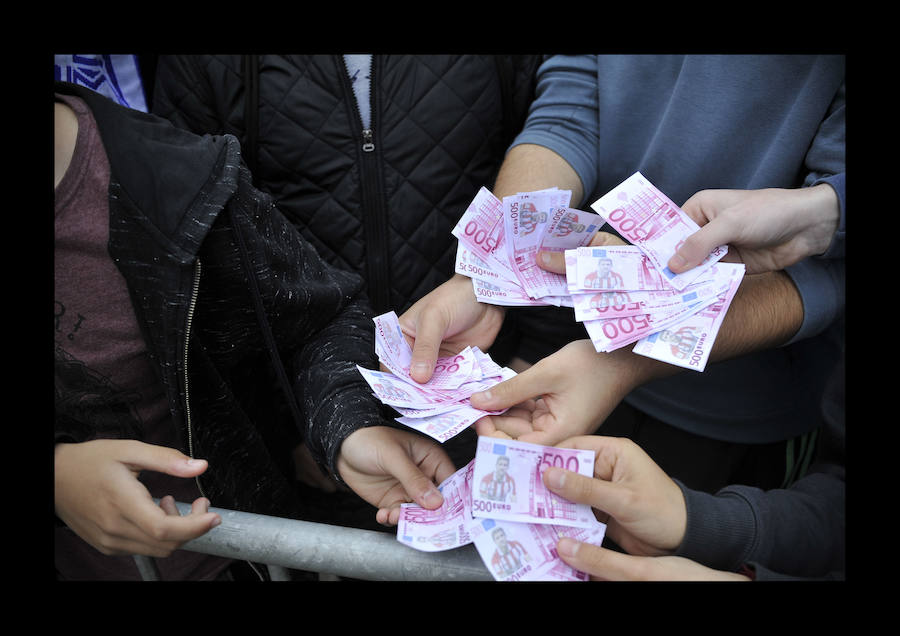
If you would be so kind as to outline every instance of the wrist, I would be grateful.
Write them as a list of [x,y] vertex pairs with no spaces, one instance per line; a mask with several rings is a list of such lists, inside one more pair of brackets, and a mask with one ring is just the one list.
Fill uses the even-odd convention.
[[809,255],[820,255],[826,252],[840,223],[840,204],[838,196],[833,187],[827,183],[822,183],[817,185],[800,189],[803,194],[803,201],[802,212],[809,230],[806,234],[808,238],[808,249]]

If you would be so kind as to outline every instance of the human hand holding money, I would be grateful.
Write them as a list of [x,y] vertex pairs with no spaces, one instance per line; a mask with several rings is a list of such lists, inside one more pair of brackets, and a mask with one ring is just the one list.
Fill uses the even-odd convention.
[[589,476],[551,466],[543,474],[544,485],[551,491],[569,500],[584,504],[604,513],[601,517],[606,523],[608,536],[630,554],[647,556],[670,555],[682,542],[686,528],[686,511],[684,497],[680,488],[638,445],[626,438],[591,435],[565,440],[562,445],[570,448],[595,451],[593,473]]
[[515,375],[511,369],[497,365],[489,356],[477,347],[467,347],[460,352],[439,358],[435,361],[433,373],[427,383],[419,384],[410,377],[411,367],[414,362],[413,354],[394,311],[374,317],[375,329],[375,350],[384,372],[356,366],[360,373],[380,400],[401,414],[395,421],[443,442],[461,432],[478,420],[491,413],[471,406],[469,397]]
[[754,274],[783,269],[807,257],[823,253],[829,246],[840,219],[840,205],[834,189],[825,183],[814,187],[789,189],[771,188],[756,190],[717,189],[700,191],[688,199],[681,208],[701,227],[698,231],[687,238],[667,264],[672,271],[683,272],[697,265],[714,246],[727,243],[735,249],[734,260],[744,263],[748,273]]
[[471,405],[484,410],[496,411],[515,406],[501,415],[492,415],[476,422],[475,429],[479,435],[512,438],[532,443],[552,445],[571,437],[593,433],[615,407],[639,381],[638,367],[633,360],[625,359],[631,354],[625,350],[599,355],[590,340],[580,340],[569,344],[508,380],[490,387],[488,391],[473,394],[470,398]]
[[594,455],[593,451],[552,447],[488,438],[479,438],[475,459],[452,475],[439,486],[444,498],[442,506],[435,510],[426,510],[415,504],[405,504],[401,507],[396,540],[420,551],[444,551],[473,543],[486,566],[497,581],[543,580],[585,581],[589,575],[569,566],[558,555],[557,546],[563,537],[598,546],[602,544],[606,525],[598,521],[589,506],[576,503],[549,491],[541,482],[541,476],[550,466],[564,466],[587,478],[593,471]]
[[337,461],[337,468],[343,480],[362,498],[377,508],[376,519],[379,523],[395,523],[400,513],[400,504],[412,499],[425,509],[433,509],[442,505],[443,499],[434,484],[443,481],[453,470],[453,463],[443,448],[430,440],[408,431],[382,426],[373,426],[356,430],[343,441]]
[[410,377],[418,383],[426,383],[431,379],[438,357],[458,353],[468,346],[476,346],[486,351],[493,343],[502,325],[505,315],[505,308],[478,302],[472,292],[471,279],[456,275],[419,300],[399,317],[400,325],[412,346]]
[[[671,257],[700,227],[641,174],[637,172],[591,205],[596,215],[566,208],[568,192],[550,189],[497,199],[482,187],[452,232],[459,240],[455,274],[471,278],[475,298],[479,303],[500,306],[551,305],[574,308],[576,320],[583,323],[597,352],[610,352],[629,345],[640,355],[699,372],[704,370],[719,328],[744,272],[743,265],[717,265],[729,250],[725,245],[715,247],[696,267],[675,273],[666,266]],[[622,239],[597,230],[604,221],[632,244],[617,245]],[[589,262],[582,254],[601,255]],[[711,281],[713,271],[721,276]]]

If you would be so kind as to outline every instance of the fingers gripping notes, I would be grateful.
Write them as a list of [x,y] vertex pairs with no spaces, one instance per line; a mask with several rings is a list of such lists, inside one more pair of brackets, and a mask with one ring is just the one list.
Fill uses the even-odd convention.
[[418,550],[435,551],[453,549],[472,543],[496,580],[555,580],[586,581],[587,575],[570,567],[559,558],[555,547],[562,536],[600,546],[605,533],[605,524],[596,520],[589,506],[568,501],[546,489],[540,476],[550,466],[567,468],[586,476],[593,476],[594,452],[543,446],[521,442],[479,437],[475,459],[439,486],[445,502],[438,510],[428,511],[414,504],[403,504],[397,531],[397,540]]
[[376,328],[376,352],[381,362],[391,373],[358,368],[377,397],[401,414],[397,421],[442,443],[464,430],[477,420],[492,413],[471,407],[469,397],[515,375],[515,371],[498,365],[485,353],[476,347],[468,347],[458,354],[438,359],[431,379],[426,384],[418,384],[409,375],[412,351],[401,331],[396,313],[390,312],[374,318]]
[[[442,551],[473,543],[496,580],[588,580],[588,576],[563,562],[555,549],[560,537],[601,545],[606,526],[597,521],[588,505],[572,503],[546,489],[540,476],[548,466],[558,466],[590,476],[593,470],[594,451],[555,448],[515,441],[480,437],[475,459],[439,484],[444,503],[434,510],[412,503],[401,504],[397,528],[397,540],[421,551]],[[389,373],[358,368],[378,397],[403,415],[396,420],[443,443],[489,413],[468,405],[468,397],[516,374],[499,366],[477,348],[469,348],[457,355],[439,359],[432,380],[421,386],[408,376],[412,352],[401,331],[396,315],[392,312],[375,318],[376,354]]]
[[536,258],[539,251],[561,252],[569,248],[587,245],[602,223],[598,215],[569,208],[570,191],[553,189],[522,193],[499,200],[483,186],[451,233],[459,239],[455,272],[472,279],[475,296],[480,302],[508,306],[566,305],[568,301],[565,276],[538,268]]
[[[471,278],[478,302],[506,306],[556,305],[573,308],[575,320],[583,323],[598,353],[635,344],[633,352],[692,370],[703,371],[719,327],[744,274],[744,265],[720,262],[728,246],[717,246],[697,267],[675,274],[666,265],[685,240],[699,230],[699,226],[640,173],[636,173],[591,205],[598,215],[567,208],[569,192],[553,189],[519,194],[499,200],[483,187],[452,232],[459,240],[455,273]],[[601,225],[607,223],[633,245],[599,248],[588,245]],[[566,264],[565,276],[547,271],[536,265],[538,252],[563,252]]]

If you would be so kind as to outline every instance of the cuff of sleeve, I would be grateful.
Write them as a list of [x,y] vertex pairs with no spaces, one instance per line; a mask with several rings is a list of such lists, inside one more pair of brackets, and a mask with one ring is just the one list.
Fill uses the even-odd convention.
[[845,173],[840,173],[819,179],[811,185],[818,185],[824,183],[830,185],[834,190],[838,198],[840,213],[840,217],[838,227],[827,250],[816,258],[827,259],[843,258],[845,253],[845,228],[846,214],[845,191]]
[[694,560],[714,569],[736,571],[744,564],[756,537],[756,521],[751,506],[742,498],[734,493],[719,493],[714,495],[689,489],[676,479],[683,492],[686,504],[687,522],[684,539],[674,555]]
[[808,258],[789,267],[784,270],[796,287],[801,297],[804,311],[803,321],[799,330],[786,345],[817,335],[827,328],[840,314],[843,309],[845,300],[845,271],[843,259],[829,260]]

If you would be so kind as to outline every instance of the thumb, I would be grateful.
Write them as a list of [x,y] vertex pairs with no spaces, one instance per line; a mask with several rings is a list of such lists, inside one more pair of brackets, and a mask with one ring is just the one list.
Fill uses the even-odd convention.
[[647,567],[653,565],[652,557],[644,557],[628,555],[588,543],[581,542],[568,537],[561,537],[557,545],[557,550],[560,558],[573,568],[590,574],[593,578],[610,581],[618,580],[622,581],[655,579],[653,567]]
[[201,474],[209,467],[206,460],[192,458],[173,448],[134,441],[127,445],[119,459],[132,470],[136,472],[147,470],[163,473],[178,477],[193,477]]
[[555,252],[540,250],[537,255],[536,262],[541,269],[559,274],[566,274],[566,269],[565,257],[563,252]]
[[499,383],[482,392],[475,393],[470,396],[470,403],[474,408],[486,411],[498,411],[509,408],[541,395],[544,382],[537,372],[537,365],[505,381]]
[[670,270],[677,274],[687,271],[700,264],[715,248],[727,243],[731,240],[729,230],[727,226],[727,217],[720,216],[715,218],[688,237],[670,259],[667,265]]
[[602,511],[617,519],[623,512],[627,511],[627,502],[632,493],[619,485],[605,480],[586,476],[556,467],[548,467],[542,475],[543,481],[549,490],[569,501],[585,504]]
[[415,337],[412,348],[410,367],[410,377],[417,382],[423,384],[431,380],[439,353],[440,347],[448,327],[448,321],[442,312],[431,312],[426,307],[415,319]]
[[408,496],[416,503],[424,508],[431,510],[439,508],[443,504],[444,498],[433,482],[429,479],[400,447],[390,446],[384,449],[385,457],[384,465],[388,467],[391,474],[398,480]]

